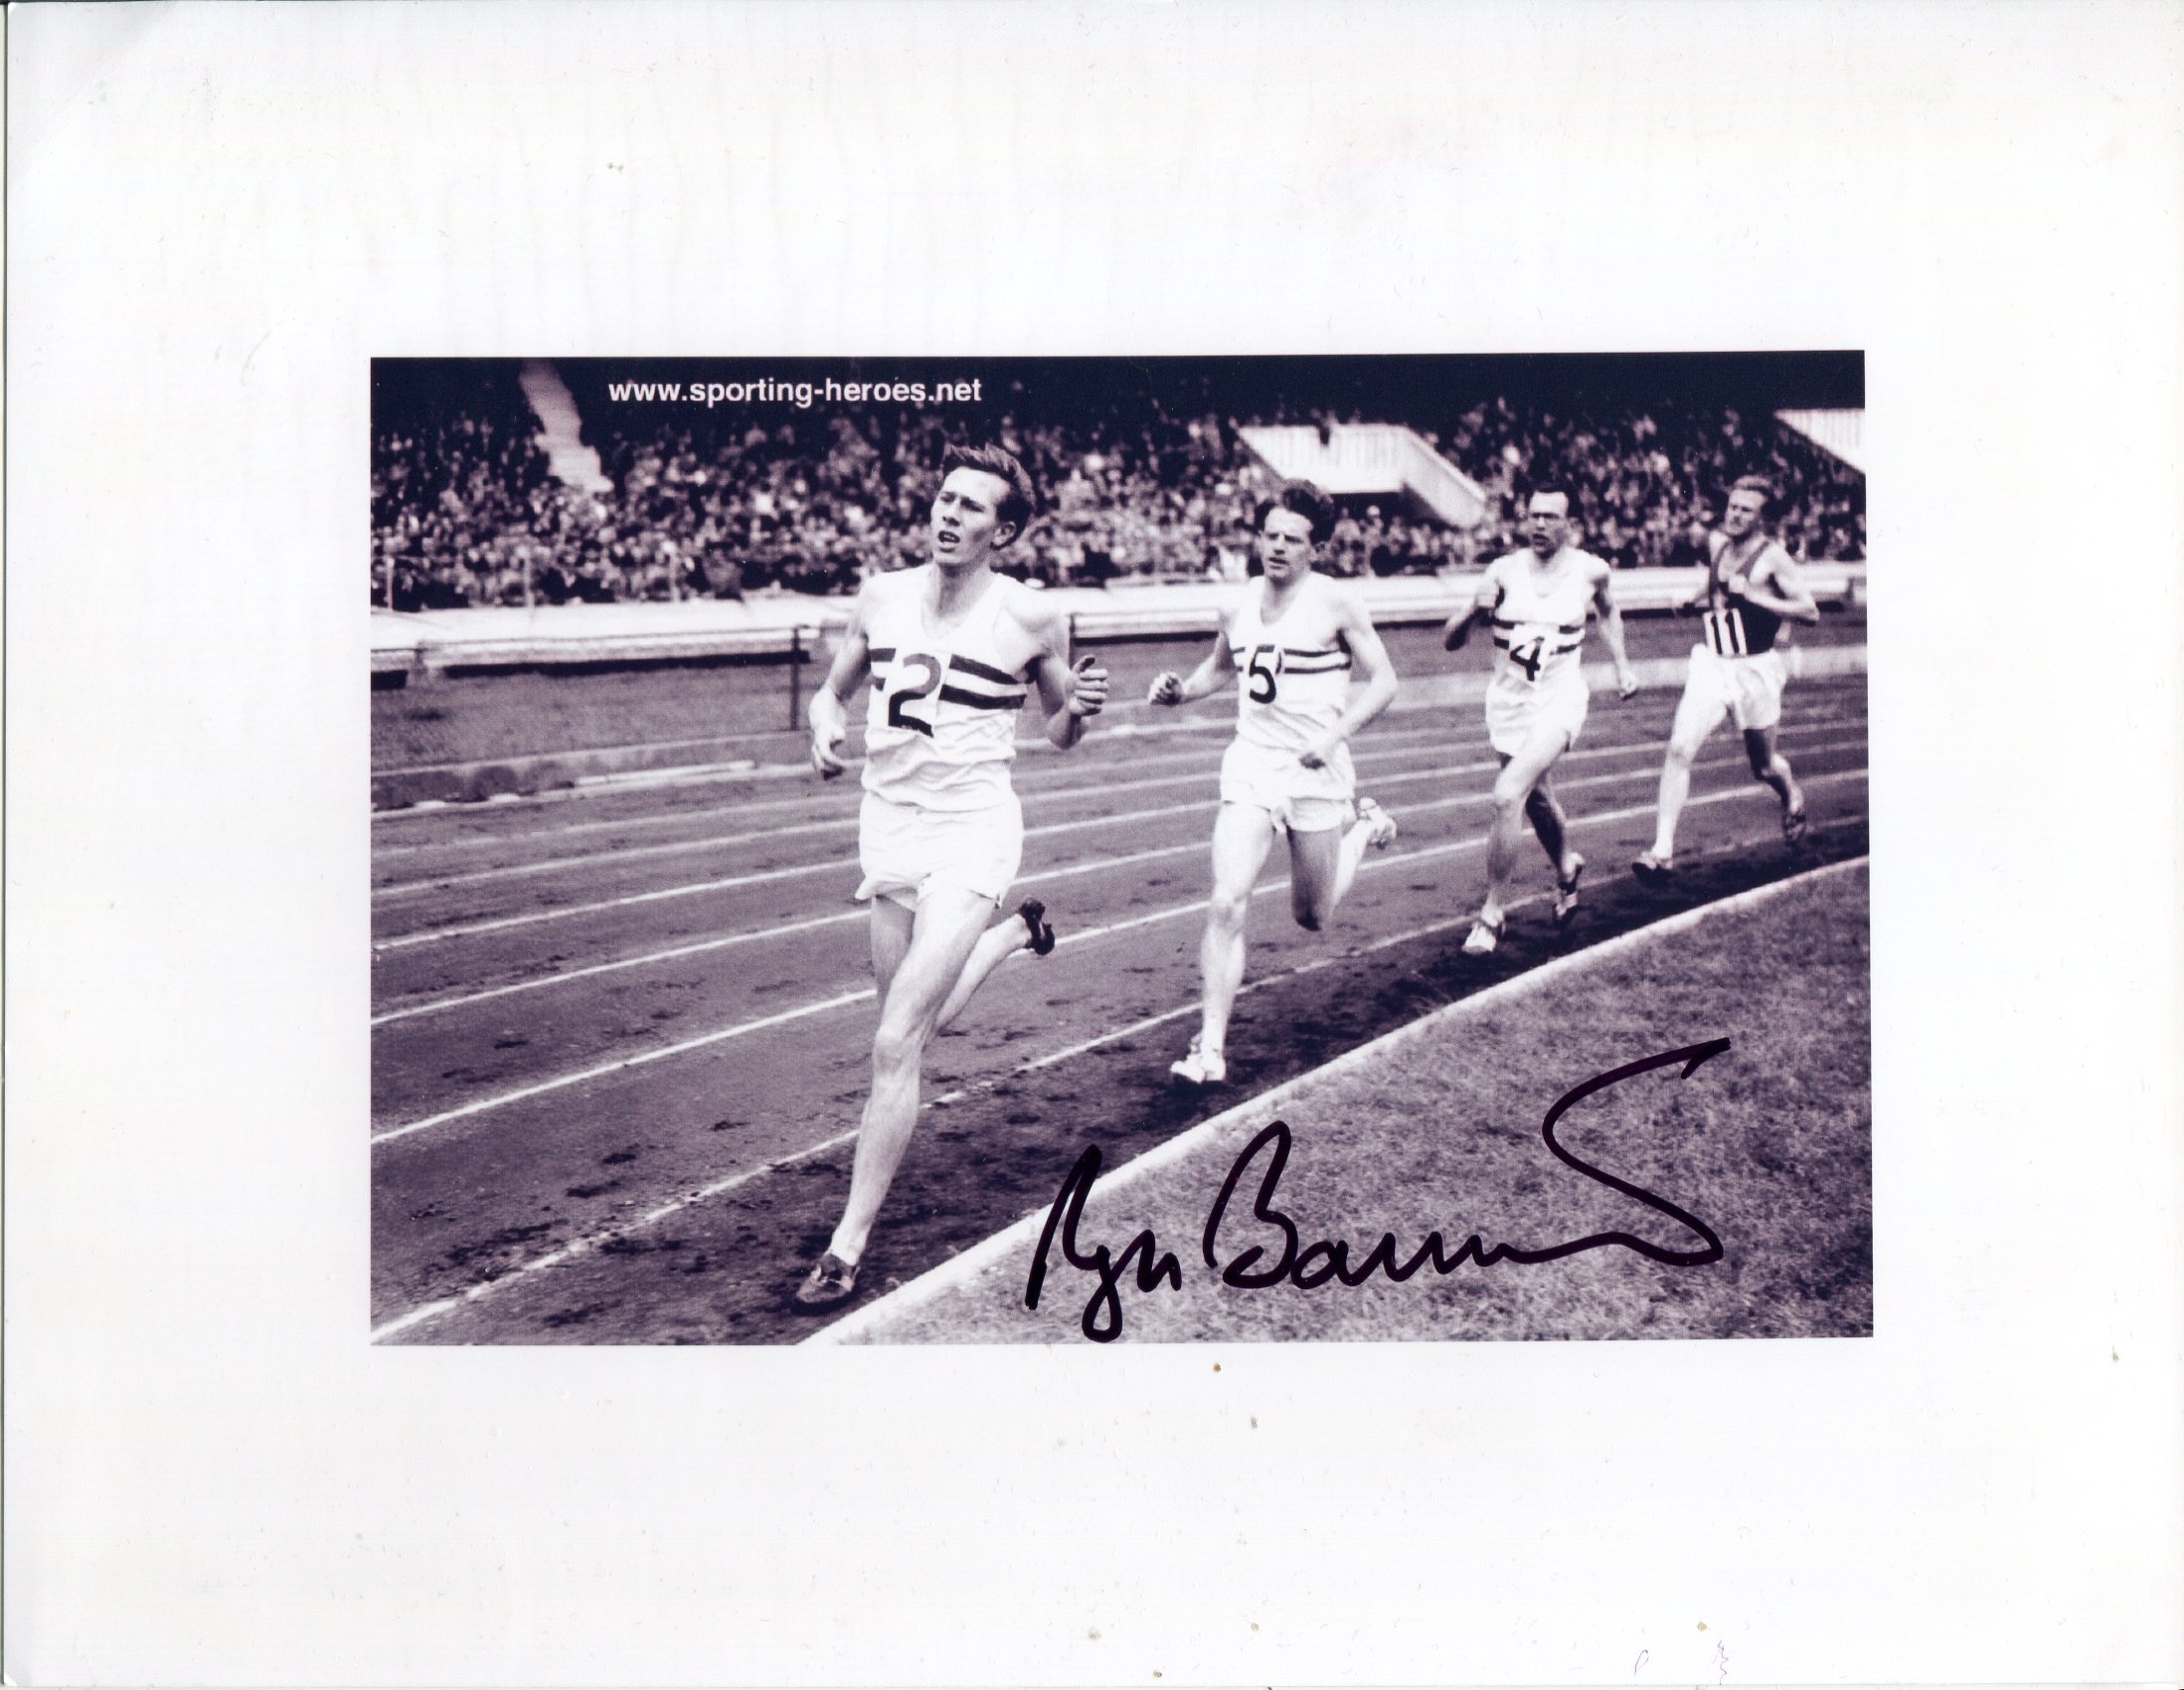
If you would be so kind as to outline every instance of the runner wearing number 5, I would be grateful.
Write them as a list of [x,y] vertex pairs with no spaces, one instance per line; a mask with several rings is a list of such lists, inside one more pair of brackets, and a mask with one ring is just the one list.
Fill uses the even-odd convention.
[[1774,642],[1783,619],[1818,622],[1819,609],[1784,549],[1765,533],[1762,517],[1772,490],[1765,478],[1750,474],[1734,482],[1725,509],[1723,532],[1713,537],[1711,564],[1699,595],[1678,610],[1703,614],[1702,638],[1692,651],[1685,689],[1675,715],[1659,788],[1656,835],[1650,848],[1633,862],[1632,871],[1643,881],[1660,883],[1673,873],[1676,827],[1689,792],[1692,763],[1703,744],[1727,712],[1742,732],[1753,776],[1772,788],[1780,802],[1783,837],[1793,847],[1803,839],[1808,825],[1803,795],[1776,743],[1786,669]]
[[1106,701],[1107,674],[1089,658],[1071,669],[1066,617],[1032,591],[993,573],[990,560],[1021,535],[1032,513],[1032,485],[1018,461],[1000,448],[948,448],[929,520],[930,563],[868,580],[810,715],[812,763],[824,778],[841,774],[849,696],[870,675],[859,847],[863,881],[855,896],[872,904],[871,940],[880,1009],[874,1044],[872,1090],[861,1119],[846,1209],[825,1253],[791,1299],[800,1312],[821,1313],[850,1300],[875,1218],[910,1143],[918,1111],[923,1052],[992,971],[1021,948],[1047,954],[1056,940],[1036,899],[993,923],[1020,864],[1024,825],[1009,774],[1020,709],[1036,689],[1049,740],[1066,751]]
[[1590,612],[1596,610],[1617,677],[1619,696],[1626,699],[1636,690],[1605,561],[1571,545],[1570,497],[1566,490],[1548,489],[1531,494],[1524,523],[1529,546],[1495,560],[1482,575],[1472,605],[1449,619],[1443,630],[1443,646],[1453,651],[1465,642],[1476,620],[1490,623],[1497,657],[1484,703],[1490,743],[1503,765],[1494,785],[1485,899],[1462,948],[1473,956],[1495,951],[1506,928],[1505,906],[1527,816],[1555,871],[1554,920],[1563,925],[1574,914],[1585,858],[1569,846],[1567,817],[1553,793],[1550,770],[1583,731],[1590,701],[1580,653]]
[[[1396,696],[1398,681],[1382,642],[1354,592],[1313,572],[1313,557],[1335,527],[1335,507],[1311,482],[1288,481],[1257,508],[1256,547],[1264,577],[1224,609],[1213,650],[1188,678],[1164,671],[1151,684],[1149,703],[1172,707],[1207,697],[1235,677],[1240,687],[1237,737],[1224,757],[1213,846],[1213,888],[1201,949],[1203,996],[1201,1025],[1186,1056],[1170,1067],[1176,1079],[1198,1087],[1226,1081],[1226,1034],[1246,964],[1245,927],[1253,888],[1278,834],[1288,836],[1292,917],[1305,930],[1319,931],[1347,891],[1367,847],[1384,847],[1396,836],[1396,823],[1370,798],[1357,798],[1347,739],[1377,717]],[[1351,695],[1353,670],[1365,684]]]

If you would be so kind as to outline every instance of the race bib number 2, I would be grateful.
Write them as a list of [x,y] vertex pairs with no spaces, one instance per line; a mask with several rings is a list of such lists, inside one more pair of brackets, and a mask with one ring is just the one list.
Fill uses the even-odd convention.
[[890,727],[907,729],[931,737],[933,729],[929,720],[910,713],[908,706],[931,695],[941,685],[942,665],[936,657],[921,653],[906,653],[895,661],[891,681],[913,683],[892,686],[888,695],[887,722]]

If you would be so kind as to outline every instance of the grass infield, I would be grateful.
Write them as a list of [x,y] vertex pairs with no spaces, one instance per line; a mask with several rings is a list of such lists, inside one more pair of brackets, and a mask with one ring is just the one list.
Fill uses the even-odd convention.
[[[1106,1170],[1078,1225],[1080,1251],[1122,1253],[1147,1228],[1181,1278],[1140,1292],[1133,1259],[1102,1310],[1099,1274],[1069,1266],[1055,1238],[1038,1310],[1023,1305],[1038,1234],[1019,1235],[974,1274],[851,1321],[840,1338],[876,1342],[1078,1342],[1119,1308],[1123,1341],[1854,1336],[1872,1332],[1868,875],[1862,861],[1782,884],[1742,907],[1710,909],[1685,930],[1641,934],[1508,991],[1431,1014],[1271,1098],[1234,1111],[1179,1155],[1140,1175]],[[1454,1266],[1442,1274],[1430,1260],[1402,1284],[1377,1271],[1360,1284],[1228,1286],[1200,1255],[1209,1210],[1245,1146],[1277,1116],[1293,1139],[1271,1206],[1295,1223],[1301,1243],[1345,1239],[1353,1277],[1386,1233],[1403,1265],[1437,1231]],[[1459,1259],[1467,1238],[1531,1250],[1617,1232],[1687,1256],[1705,1255],[1705,1240],[1676,1219],[1568,1165],[1544,1141],[1542,1117],[1571,1089],[1639,1059],[1726,1036],[1731,1047],[1682,1079],[1676,1066],[1633,1077],[1571,1106],[1555,1133],[1571,1155],[1691,1214],[1722,1241],[1719,1261],[1671,1266],[1615,1244],[1538,1265]],[[1216,1244],[1222,1265],[1257,1244],[1261,1271],[1282,1253],[1279,1229],[1252,1215],[1272,1146],[1264,1147],[1238,1182]]]

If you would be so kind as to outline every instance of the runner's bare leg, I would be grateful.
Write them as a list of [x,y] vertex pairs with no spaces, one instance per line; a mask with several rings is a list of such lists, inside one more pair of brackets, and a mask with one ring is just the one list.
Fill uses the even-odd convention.
[[1659,786],[1656,832],[1649,854],[1662,863],[1673,861],[1677,824],[1688,797],[1693,762],[1727,707],[1717,706],[1710,711],[1696,701],[1687,688],[1674,718]]
[[1322,930],[1354,877],[1365,846],[1366,824],[1360,822],[1345,832],[1336,828],[1288,833],[1291,870],[1290,898],[1293,918],[1298,926],[1314,932]]
[[849,1200],[828,1248],[845,1263],[860,1261],[882,1204],[909,1145],[917,1119],[923,1053],[936,1030],[939,1011],[985,931],[993,901],[968,890],[942,888],[929,891],[911,923],[909,942],[892,969],[884,969],[883,947],[892,951],[901,923],[884,900],[876,900],[874,937],[876,969],[884,971],[879,1026],[874,1038],[873,1083],[857,1138]]
[[1018,914],[1011,910],[981,934],[957,981],[937,1015],[936,1030],[950,1026],[987,978],[1009,957],[1028,947],[1031,941],[1030,930]]
[[1492,790],[1494,810],[1488,838],[1486,892],[1480,918],[1490,925],[1498,924],[1515,873],[1527,805],[1535,787],[1569,746],[1570,735],[1563,729],[1541,728],[1528,738],[1517,755],[1505,759]]
[[1776,741],[1778,728],[1744,730],[1744,740],[1750,764],[1755,776],[1772,789],[1781,803],[1784,814],[1803,809],[1803,796],[1787,760],[1780,754]]
[[1251,805],[1224,802],[1218,811],[1213,841],[1214,882],[1201,949],[1203,1003],[1200,1049],[1209,1054],[1223,1053],[1229,1020],[1244,975],[1246,952],[1244,932],[1252,890],[1271,848],[1275,829],[1266,812]]
[[1567,844],[1567,815],[1554,792],[1551,772],[1543,775],[1525,804],[1525,812],[1541,845],[1549,860],[1559,881],[1566,877],[1570,867],[1570,855]]

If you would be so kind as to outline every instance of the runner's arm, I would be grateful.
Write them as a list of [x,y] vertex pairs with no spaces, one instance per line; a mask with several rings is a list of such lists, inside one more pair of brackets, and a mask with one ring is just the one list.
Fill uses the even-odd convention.
[[1171,671],[1163,671],[1154,678],[1148,693],[1148,704],[1174,706],[1205,698],[1222,689],[1233,676],[1235,665],[1225,619],[1218,630],[1212,651],[1188,677],[1178,677]]
[[1503,588],[1491,564],[1476,585],[1472,603],[1465,609],[1450,617],[1441,630],[1443,649],[1452,651],[1461,648],[1468,639],[1473,623],[1482,617],[1489,616],[1502,597]]
[[1320,766],[1336,746],[1346,742],[1383,713],[1397,695],[1400,683],[1394,665],[1360,598],[1353,592],[1338,590],[1333,595],[1337,618],[1337,637],[1349,651],[1364,683],[1352,693],[1336,723],[1299,754],[1299,760],[1309,767]]
[[1730,583],[1732,591],[1756,607],[1785,618],[1816,624],[1820,618],[1819,607],[1786,551],[1777,543],[1769,547],[1750,576],[1742,584]]
[[847,699],[870,673],[870,647],[865,625],[869,588],[861,592],[825,679],[813,696],[808,711],[812,766],[826,779],[842,774],[846,766],[838,753],[846,739],[848,726]]
[[1609,651],[1615,670],[1619,698],[1628,699],[1637,691],[1637,683],[1628,659],[1620,612],[1614,602],[1611,587],[1611,571],[1603,562],[1594,580],[1593,601],[1599,615],[1601,636]]
[[1031,678],[1038,691],[1049,741],[1062,751],[1072,748],[1082,737],[1086,719],[1098,713],[1107,701],[1108,672],[1092,657],[1085,657],[1073,668],[1068,658],[1070,635],[1067,619],[1060,610],[1045,612],[1029,626],[1041,645],[1031,664]]

